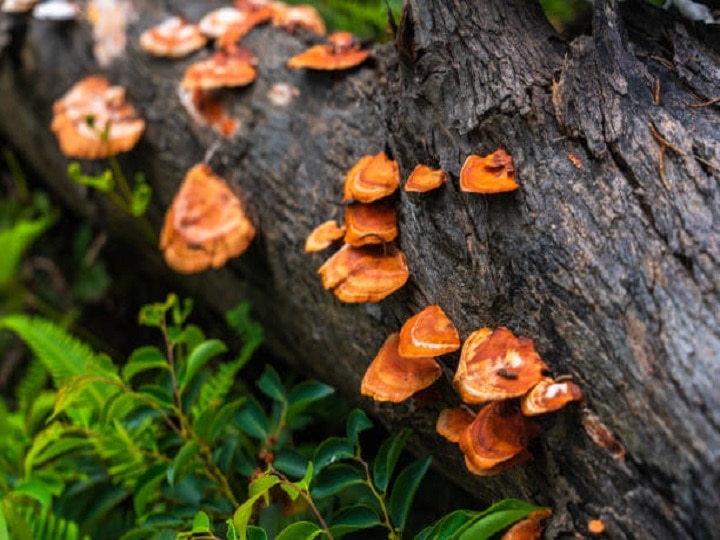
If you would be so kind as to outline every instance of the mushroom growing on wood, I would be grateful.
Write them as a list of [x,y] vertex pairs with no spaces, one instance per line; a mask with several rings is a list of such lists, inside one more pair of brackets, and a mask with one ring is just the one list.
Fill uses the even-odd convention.
[[514,178],[515,170],[512,161],[512,157],[502,149],[498,150],[484,157],[473,155],[468,156],[462,168],[460,175],[460,191],[486,194],[492,194],[513,191],[519,187]]
[[305,252],[315,252],[324,250],[337,240],[341,239],[345,233],[345,227],[340,227],[336,220],[328,220],[315,228],[308,236],[305,243]]
[[459,442],[468,469],[475,474],[482,475],[494,474],[504,470],[503,465],[514,465],[521,459],[526,461],[532,457],[525,451],[530,439],[540,434],[539,428],[524,417],[512,402],[506,400],[491,403],[482,408],[473,421],[463,433]]
[[210,126],[214,130],[221,135],[226,137],[232,135],[237,128],[238,122],[227,113],[225,109],[220,95],[214,90],[206,90],[199,88],[195,88],[188,90],[184,90],[181,85],[177,93],[181,103],[193,119],[197,124]]
[[170,17],[161,23],[144,31],[139,38],[140,46],[151,55],[159,57],[178,58],[184,57],[201,48],[207,43],[207,39],[200,31],[197,25],[190,23],[179,17]]
[[388,338],[366,371],[361,384],[361,394],[372,398],[377,401],[401,402],[407,399],[420,390],[428,387],[441,376],[442,370],[438,363],[432,358],[416,358],[412,359],[404,358],[398,353],[399,333],[393,333]]
[[400,183],[399,168],[397,162],[388,158],[382,150],[379,154],[363,156],[350,170],[346,176],[343,201],[355,200],[364,203],[369,203],[392,194],[398,189]]
[[69,0],[49,0],[36,5],[33,10],[33,15],[34,19],[58,22],[67,22],[76,21],[79,17],[81,13],[81,8],[76,2]]
[[292,57],[288,62],[287,66],[294,69],[305,68],[319,70],[342,70],[354,67],[365,61],[370,56],[370,51],[360,50],[360,46],[354,43],[352,34],[345,32],[338,32],[328,37],[328,44],[316,45],[299,54]]
[[322,282],[325,289],[332,289],[338,299],[348,303],[377,302],[384,298],[404,285],[409,277],[409,272],[403,252],[391,245],[385,249],[374,246],[369,246],[358,248],[345,244],[340,250],[333,255],[322,265],[318,271],[322,278]]
[[533,511],[524,519],[517,522],[503,534],[501,540],[539,540],[544,528],[540,522],[550,517],[552,511],[548,509]]
[[255,229],[246,215],[241,202],[222,178],[213,174],[206,164],[198,164],[189,170],[166,215],[160,238],[160,247],[169,266],[180,273],[196,273],[211,267],[217,268],[225,264],[228,259],[242,254],[250,244],[255,234]]
[[355,247],[373,244],[384,244],[390,242],[398,236],[397,215],[393,204],[389,201],[384,200],[368,204],[355,203],[347,206],[345,210],[345,224],[346,230],[344,238],[345,242]]
[[53,110],[54,116],[50,127],[57,137],[62,151],[65,156],[83,159],[100,159],[133,149],[145,129],[145,121],[138,116],[134,108],[125,101],[125,89],[119,86],[111,86],[104,77],[92,76],[79,81],[61,98],[54,103]]
[[574,401],[579,401],[583,396],[581,389],[573,382],[569,380],[556,381],[551,378],[545,378],[537,384],[522,398],[521,405],[523,414],[527,416],[532,416],[546,413],[558,410],[568,403]]
[[455,408],[446,408],[440,411],[439,415],[436,422],[436,432],[451,442],[458,443],[463,433],[473,421],[476,414],[466,407],[457,407]]
[[543,379],[549,368],[540,358],[531,339],[513,335],[507,328],[502,327],[495,330],[483,328],[471,334],[466,340],[463,346],[459,363],[453,382],[458,389],[464,402],[473,404],[522,396]]
[[433,355],[437,356],[456,351],[460,348],[460,337],[452,322],[438,305],[430,305],[406,321],[400,332],[400,352],[403,356],[412,357]]
[[303,28],[313,33],[320,35],[324,35],[326,31],[325,23],[316,8],[310,5],[296,5],[275,8],[272,17],[272,23],[274,26],[284,28],[292,32],[297,28]]
[[426,192],[438,188],[447,182],[447,175],[440,169],[434,169],[424,165],[418,164],[408,178],[403,189],[407,192]]
[[232,7],[227,6],[210,11],[201,18],[198,24],[199,30],[206,36],[210,38],[219,38],[225,34],[234,26],[236,30],[241,27],[247,32],[257,23],[248,12]]
[[224,87],[235,87],[246,86],[255,80],[257,72],[254,66],[257,62],[256,58],[249,50],[237,48],[231,51],[216,51],[210,59],[198,62],[188,67],[182,81],[182,87],[187,90],[196,89],[202,89],[206,90]]

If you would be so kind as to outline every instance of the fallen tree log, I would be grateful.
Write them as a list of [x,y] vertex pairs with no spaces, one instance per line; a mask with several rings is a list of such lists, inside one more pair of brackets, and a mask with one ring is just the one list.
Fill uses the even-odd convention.
[[[224,139],[195,124],[179,104],[175,89],[190,60],[170,62],[149,58],[137,46],[138,33],[173,10],[194,19],[217,3],[136,1],[141,18],[128,26],[128,52],[104,70],[112,82],[126,86],[130,100],[148,121],[141,145],[121,161],[127,169],[145,171],[156,192],[149,218],[157,227],[186,170],[208,155],[214,171],[243,187],[260,231],[250,251],[225,267],[182,282],[219,311],[249,299],[275,353],[316,373],[348,396],[357,396],[362,374],[387,335],[427,304],[440,303],[464,337],[481,326],[505,326],[534,339],[539,352],[557,373],[570,373],[586,393],[586,412],[574,407],[543,421],[545,436],[531,447],[536,461],[489,479],[467,474],[459,450],[433,434],[439,401],[426,407],[362,404],[390,427],[413,426],[415,450],[433,452],[437,468],[486,501],[511,495],[554,507],[547,538],[570,538],[587,532],[587,520],[600,517],[612,538],[717,538],[715,513],[720,504],[720,270],[720,120],[716,99],[720,94],[720,60],[714,36],[649,5],[602,0],[594,6],[592,33],[565,43],[554,33],[534,1],[413,0],[406,3],[394,43],[374,48],[374,61],[345,75],[288,71],[284,62],[303,48],[306,34],[289,35],[271,27],[254,30],[242,43],[258,54],[260,77],[249,89],[234,92],[234,114],[242,121],[237,135]],[[451,177],[445,188],[427,195],[400,193],[396,200],[400,219],[399,245],[406,254],[412,277],[406,287],[377,304],[344,305],[323,289],[316,272],[325,256],[303,253],[304,238],[320,221],[342,217],[342,183],[346,171],[363,155],[384,150],[399,161],[404,178],[418,162],[441,166]],[[66,178],[66,164],[49,129],[52,102],[84,75],[101,72],[90,53],[91,37],[86,24],[58,29],[36,21],[4,43],[0,77],[0,131],[74,210],[143,247],[148,272],[169,272],[133,222]],[[489,153],[500,146],[512,154],[521,188],[517,193],[489,197],[460,193],[457,179],[466,155]],[[266,93],[275,82],[291,82],[301,93],[287,108],[271,104]],[[442,388],[444,402],[455,399],[448,377]],[[443,358],[447,374],[455,370],[457,355]]]

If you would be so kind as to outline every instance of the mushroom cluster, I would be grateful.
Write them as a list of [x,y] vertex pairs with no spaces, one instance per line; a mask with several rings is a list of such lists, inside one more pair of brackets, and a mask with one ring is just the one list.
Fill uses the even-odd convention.
[[[494,329],[482,328],[474,332],[465,340],[453,382],[465,406],[442,409],[435,424],[437,433],[460,446],[468,471],[481,476],[493,475],[533,459],[527,448],[529,441],[540,434],[540,428],[526,417],[554,411],[573,401],[582,399],[581,389],[567,377],[552,378],[546,365],[535,350],[532,339],[514,336],[506,327]],[[378,401],[401,402],[434,383],[442,375],[442,369],[434,358],[460,349],[460,339],[454,325],[439,306],[432,304],[406,321],[399,333],[391,335],[368,367],[361,384],[361,393]],[[477,413],[467,405],[485,404]]]
[[306,252],[321,251],[342,238],[345,243],[342,248],[330,257],[318,270],[325,289],[331,289],[339,300],[350,303],[377,302],[403,286],[409,277],[409,272],[403,252],[390,243],[398,236],[397,217],[394,205],[389,198],[398,188],[400,182],[398,164],[386,156],[383,151],[375,155],[364,156],[347,173],[344,186],[345,224],[342,228],[334,221],[325,222],[312,231],[306,240],[305,247]]

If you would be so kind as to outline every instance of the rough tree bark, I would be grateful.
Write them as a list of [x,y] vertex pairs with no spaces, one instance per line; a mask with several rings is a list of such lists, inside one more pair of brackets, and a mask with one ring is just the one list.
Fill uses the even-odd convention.
[[[394,44],[375,48],[375,61],[346,75],[289,72],[284,61],[303,48],[304,33],[291,36],[269,27],[256,30],[243,42],[260,57],[260,77],[249,89],[235,92],[235,114],[243,120],[239,135],[225,140],[193,124],[176,99],[176,86],[189,61],[169,62],[148,58],[135,45],[139,32],[171,11],[194,19],[217,3],[135,1],[142,20],[129,26],[127,55],[107,69],[111,81],[124,84],[149,123],[140,147],[122,160],[127,168],[145,171],[157,191],[150,218],[157,226],[185,171],[215,145],[210,162],[215,170],[246,190],[261,231],[250,252],[222,269],[183,281],[220,311],[249,298],[275,352],[312,370],[347,395],[356,397],[363,372],[389,332],[428,303],[440,303],[464,337],[480,326],[506,325],[519,334],[534,338],[540,353],[557,373],[570,373],[585,391],[587,406],[626,448],[625,460],[616,459],[585,432],[577,406],[543,420],[545,436],[533,445],[534,463],[488,479],[466,474],[458,449],[434,435],[433,424],[441,402],[424,407],[363,404],[391,428],[408,425],[416,429],[415,449],[434,452],[436,467],[486,501],[511,495],[554,507],[547,538],[576,538],[590,518],[601,517],[612,538],[718,538],[715,513],[720,506],[720,260],[720,118],[716,102],[695,107],[720,96],[720,60],[715,37],[644,3],[597,0],[591,33],[565,43],[552,31],[535,1],[407,0]],[[342,217],[341,192],[344,173],[362,155],[385,149],[398,161],[405,177],[417,162],[441,166],[452,179],[445,188],[427,196],[399,193],[400,239],[413,276],[406,287],[378,304],[345,305],[323,290],[316,271],[326,255],[303,254],[303,238],[322,220]],[[83,25],[59,31],[33,21],[23,44],[6,43],[0,69],[0,130],[75,210],[143,245],[132,223],[65,178],[66,163],[48,129],[52,102],[82,76],[100,71],[91,57],[89,29]],[[499,146],[512,153],[521,189],[514,194],[486,197],[459,193],[457,178],[466,154],[491,152]],[[282,80],[294,83],[302,94],[288,109],[274,106],[266,99],[269,86]],[[442,386],[444,403],[456,399],[449,382],[458,355],[442,358],[448,376]],[[165,272],[153,246],[145,245],[148,269]],[[583,163],[574,167],[569,151]]]

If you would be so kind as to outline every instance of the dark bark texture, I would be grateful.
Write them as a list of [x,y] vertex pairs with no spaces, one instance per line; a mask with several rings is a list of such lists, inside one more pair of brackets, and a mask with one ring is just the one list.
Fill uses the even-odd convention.
[[[435,466],[486,502],[510,495],[554,507],[546,538],[574,538],[587,532],[587,519],[601,518],[611,538],[716,538],[720,490],[720,116],[720,62],[717,35],[642,2],[595,1],[591,33],[566,42],[553,33],[536,2],[517,0],[407,0],[394,43],[375,48],[373,62],[345,74],[290,72],[285,60],[308,44],[308,34],[291,35],[270,27],[254,30],[243,43],[258,55],[260,76],[250,88],[230,93],[242,127],[237,135],[226,140],[193,123],[176,98],[177,85],[187,65],[208,52],[177,62],[148,58],[136,45],[139,33],[171,11],[196,19],[216,2],[136,0],[140,19],[128,27],[128,51],[105,72],[113,83],[123,84],[149,124],[139,147],[121,159],[127,169],[145,171],[156,191],[150,218],[157,227],[186,170],[208,154],[212,168],[245,191],[260,232],[250,251],[224,268],[181,281],[220,311],[249,298],[276,354],[305,367],[358,401],[391,428],[412,426],[416,451],[433,453]],[[441,401],[380,406],[358,397],[361,375],[389,333],[398,330],[405,319],[430,303],[440,303],[464,337],[481,326],[505,326],[532,339],[554,372],[571,374],[587,396],[586,410],[576,406],[541,420],[545,434],[530,446],[536,461],[489,479],[466,474],[458,448],[434,435],[434,420],[442,405],[458,403],[450,381],[459,355],[441,358],[447,375],[439,386]],[[418,162],[442,167],[451,179],[443,189],[424,195],[401,193],[396,197],[401,230],[398,244],[406,254],[412,277],[406,287],[377,304],[344,305],[323,289],[316,271],[328,254],[304,254],[303,239],[320,221],[341,217],[344,174],[360,156],[384,150],[398,160],[404,178]],[[31,22],[24,40],[5,42],[0,70],[0,131],[75,210],[144,247],[149,271],[171,275],[131,221],[65,178],[66,165],[49,128],[52,102],[84,75],[100,72],[93,59],[87,25],[56,29],[45,23]],[[516,193],[486,197],[459,192],[457,175],[468,153],[487,154],[501,146],[512,154],[521,188]],[[603,423],[625,449],[624,461],[590,438],[582,422],[590,417]],[[288,108],[271,105],[266,92],[274,82],[292,82],[302,93]],[[569,158],[570,151],[583,165],[578,169]]]

